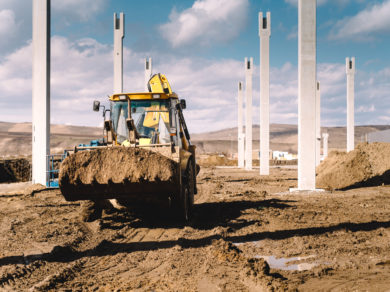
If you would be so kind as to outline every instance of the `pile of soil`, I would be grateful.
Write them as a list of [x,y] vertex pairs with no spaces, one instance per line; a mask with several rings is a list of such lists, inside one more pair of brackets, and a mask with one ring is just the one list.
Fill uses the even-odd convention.
[[[226,156],[214,154],[215,155],[209,155],[206,157],[202,157],[199,159],[197,161],[199,165],[204,167],[223,166],[237,166],[239,162],[235,159],[228,159]],[[291,160],[281,160],[271,159],[269,162],[271,166],[288,165],[297,165],[297,159]],[[259,166],[260,164],[258,159],[253,159],[252,161],[252,165],[255,166]]]
[[139,148],[112,147],[90,151],[81,151],[71,155],[62,162],[59,175],[59,185],[62,193],[67,200],[98,199],[104,199],[126,197],[130,194],[143,194],[157,192],[162,193],[175,190],[179,184],[179,167],[178,163],[158,153],[151,151]]
[[30,162],[24,158],[17,158],[19,159],[14,159],[0,160],[0,183],[25,182],[30,181],[31,167]]
[[298,160],[297,159],[289,160],[280,160],[272,159],[274,160],[270,160],[270,165],[276,166],[279,165],[296,165],[298,164]]
[[237,160],[232,160],[223,155],[219,155],[215,154],[216,155],[210,155],[206,157],[198,159],[197,162],[200,166],[208,167],[217,166],[237,166]]
[[346,189],[356,187],[372,186],[390,183],[390,143],[362,143],[357,146],[356,149],[348,153],[342,152],[331,152],[329,156],[317,169],[317,187],[327,189]]
[[[222,269],[223,269],[227,278],[235,278],[235,282],[240,282],[241,278],[253,291],[276,291],[285,290],[283,283],[270,274],[270,268],[268,264],[264,259],[260,258],[249,257],[243,253],[240,249],[230,242],[223,239],[217,239],[219,240],[214,240],[208,248],[207,259],[208,259],[204,265],[208,267],[207,274],[211,275],[216,272],[220,274]],[[234,283],[225,283],[226,291],[242,291],[237,287],[230,287]],[[230,269],[234,270],[234,274],[230,275]],[[212,291],[211,287],[209,287],[208,291]],[[216,265],[219,268],[215,268]],[[243,289],[244,292],[247,289]]]

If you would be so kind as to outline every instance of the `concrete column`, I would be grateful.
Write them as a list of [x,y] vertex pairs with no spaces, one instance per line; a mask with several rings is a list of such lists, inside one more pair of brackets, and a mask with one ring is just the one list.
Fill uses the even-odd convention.
[[259,14],[259,26],[260,48],[260,175],[269,175],[269,128],[269,54],[270,56],[269,47],[271,31],[271,16],[270,12],[267,12],[266,17],[263,17],[263,13],[261,11]]
[[50,18],[50,0],[33,0],[33,21],[32,38],[33,54],[32,58],[33,62],[32,69],[32,179],[33,183],[38,183],[46,186],[48,179],[48,173],[47,156],[50,152]]
[[114,93],[123,93],[123,49],[124,27],[124,15],[121,11],[119,19],[116,13],[114,13]]
[[298,9],[298,102],[298,190],[315,190],[315,185],[316,145],[316,0],[299,0]]
[[245,92],[246,100],[246,117],[245,140],[245,170],[252,170],[252,87],[253,65],[253,57],[248,61],[245,57],[245,62],[246,84]]
[[327,133],[323,133],[322,138],[323,136],[323,158],[326,159],[324,158],[328,157],[328,142],[329,134]]
[[238,84],[238,167],[240,168],[244,168],[244,161],[245,143],[244,141],[245,135],[243,131],[243,91],[242,84],[240,81]]
[[350,58],[352,59],[346,58],[346,64],[347,86],[347,152],[354,150],[354,94],[354,90],[355,68],[355,59],[354,57]]
[[320,83],[321,82],[317,81],[316,94],[316,165],[317,167],[320,163],[320,161],[321,155],[320,157],[321,147],[321,104],[321,100]]
[[146,58],[145,61],[145,92],[149,92],[148,85],[149,80],[152,75],[152,58]]

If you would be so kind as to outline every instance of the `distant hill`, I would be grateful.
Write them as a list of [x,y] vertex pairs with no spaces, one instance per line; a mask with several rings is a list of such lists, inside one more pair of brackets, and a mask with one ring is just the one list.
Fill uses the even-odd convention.
[[[31,123],[16,123],[0,122],[0,156],[31,155],[31,138],[32,128]],[[97,139],[102,137],[102,128],[61,125],[51,125],[51,137],[50,139],[51,153],[62,153],[64,149],[73,147],[81,143],[89,143],[90,140]]]
[[[200,152],[221,152],[229,154],[237,152],[237,128],[231,128],[218,131],[216,131],[192,135],[192,140]],[[298,129],[297,125],[281,124],[270,124],[270,147],[272,150],[287,151],[293,153],[297,153],[298,139]],[[322,127],[322,133],[329,132],[329,149],[345,150],[346,146],[346,127]],[[365,135],[369,133],[383,130],[390,129],[390,125],[370,125],[366,126],[355,126],[355,143],[357,144],[365,140]],[[252,133],[254,150],[259,149],[259,145],[260,129],[259,125],[254,125]]]
[[[0,122],[0,156],[31,155],[31,123],[14,123]],[[51,125],[51,153],[62,153],[64,149],[71,148],[81,143],[89,143],[90,140],[97,139],[102,137],[102,128],[94,127],[71,126],[65,125]],[[191,135],[192,141],[196,145],[199,153],[225,153],[229,155],[237,152],[237,128],[230,128],[221,130]],[[273,150],[288,151],[292,153],[297,153],[297,126],[285,124],[270,124],[270,148]],[[346,146],[346,127],[323,127],[322,132],[329,132],[329,148],[332,149],[344,150]],[[372,125],[370,126],[357,126],[355,129],[355,139],[356,143],[363,141],[366,134],[373,132],[390,129],[390,126],[384,125]],[[259,149],[259,125],[253,126],[253,150]]]

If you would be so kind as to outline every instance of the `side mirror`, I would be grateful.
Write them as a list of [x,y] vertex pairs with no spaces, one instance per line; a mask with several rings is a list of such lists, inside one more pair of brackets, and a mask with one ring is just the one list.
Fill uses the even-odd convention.
[[180,101],[181,107],[183,110],[186,109],[186,100],[185,99],[181,99]]
[[100,106],[100,102],[95,100],[93,103],[93,111],[98,112],[99,112]]

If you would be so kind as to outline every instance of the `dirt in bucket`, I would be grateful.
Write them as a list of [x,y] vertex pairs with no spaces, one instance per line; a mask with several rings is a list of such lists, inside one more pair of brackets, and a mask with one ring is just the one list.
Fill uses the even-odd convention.
[[73,200],[78,198],[82,200],[84,195],[92,194],[105,194],[111,192],[124,192],[130,190],[134,190],[143,189],[147,191],[148,187],[158,189],[167,185],[177,185],[178,175],[178,163],[171,159],[155,152],[139,148],[114,147],[87,151],[80,151],[66,158],[61,165],[59,177],[59,182],[60,188],[63,194],[69,196]]

